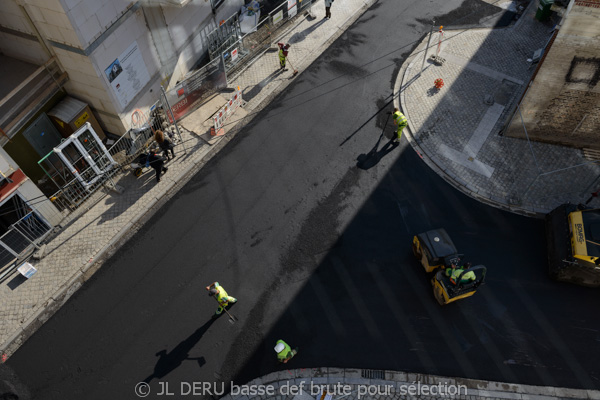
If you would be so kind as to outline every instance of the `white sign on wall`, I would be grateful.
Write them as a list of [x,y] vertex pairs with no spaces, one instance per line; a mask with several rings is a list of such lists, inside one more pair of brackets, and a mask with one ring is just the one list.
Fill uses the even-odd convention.
[[236,48],[231,51],[231,58],[232,62],[235,62],[237,60],[238,56],[238,49]]
[[279,10],[273,17],[273,24],[277,24],[279,22],[283,19],[283,10]]
[[297,11],[296,0],[288,0],[288,18],[291,18],[297,14]]
[[147,69],[136,41],[134,41],[126,50],[105,69],[105,75],[119,101],[122,108],[126,107],[148,82],[150,79]]

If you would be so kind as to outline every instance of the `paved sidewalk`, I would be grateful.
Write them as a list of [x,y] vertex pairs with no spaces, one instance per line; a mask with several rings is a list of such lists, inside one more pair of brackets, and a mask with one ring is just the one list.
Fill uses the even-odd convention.
[[[534,386],[416,374],[390,371],[330,368],[321,368],[288,370],[276,372],[256,379],[246,384],[235,387],[221,400],[249,400],[253,399],[268,400],[354,400],[409,399],[435,400],[449,398],[474,400],[511,399],[533,400],[570,399],[600,399],[600,391]],[[331,397],[322,397],[323,388],[327,390]],[[252,391],[265,393],[261,395],[246,394]]]
[[[159,208],[170,200],[203,165],[229,142],[234,135],[292,81],[291,70],[280,74],[272,74],[279,69],[277,52],[267,52],[230,82],[230,88],[241,87],[248,104],[226,126],[227,135],[210,145],[202,138],[207,136],[201,123],[189,124],[188,119],[194,119],[193,114],[181,122],[183,139],[187,152],[179,144],[176,148],[176,158],[167,164],[168,170],[158,185],[155,180],[154,171],[149,169],[138,180],[130,173],[118,177],[115,183],[126,189],[122,194],[110,194],[94,205],[81,216],[69,222],[56,238],[48,243],[44,258],[38,262],[32,262],[39,271],[25,282],[16,274],[0,284],[0,354],[8,357],[73,295],[127,239],[134,235]],[[325,14],[323,1],[312,6],[317,18],[299,17],[280,40],[292,43],[291,59],[295,68],[301,70],[309,65],[351,24],[372,4],[375,0],[345,0],[335,5],[330,21],[321,20]],[[196,113],[196,121],[199,114],[207,114],[201,107]],[[196,126],[198,131],[185,129],[186,125]],[[240,119],[240,114],[247,117]]]
[[[544,47],[551,35],[551,27],[534,19],[538,1],[531,1],[528,8],[515,25],[509,28],[456,30],[445,31],[440,56],[446,60],[442,66],[435,65],[428,58],[437,51],[438,33],[433,33],[424,68],[420,76],[427,36],[406,61],[397,79],[394,93],[400,93],[394,105],[402,109],[410,124],[406,136],[412,146],[435,171],[452,185],[478,200],[522,214],[545,214],[564,202],[584,203],[600,185],[600,164],[579,166],[587,162],[581,150],[535,142],[500,136],[499,133],[504,123],[510,119],[518,101],[535,70],[527,61],[537,49]],[[438,92],[434,87],[434,81],[441,77],[445,84]],[[600,200],[596,197],[589,206],[600,206]],[[494,101],[487,105],[484,100],[491,95]]]

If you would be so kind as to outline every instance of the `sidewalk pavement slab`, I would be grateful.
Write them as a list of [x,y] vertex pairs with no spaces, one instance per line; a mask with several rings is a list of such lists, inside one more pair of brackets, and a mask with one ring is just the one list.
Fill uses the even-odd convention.
[[[447,60],[441,67],[429,61],[425,62],[426,67],[421,71],[427,40],[426,36],[401,68],[394,91],[399,94],[394,106],[402,109],[408,120],[409,128],[405,130],[407,139],[428,165],[447,181],[468,195],[496,207],[524,214],[541,216],[563,203],[583,203],[589,196],[588,190],[598,184],[600,165],[590,165],[579,149],[504,137],[499,134],[505,123],[509,122],[518,101],[534,72],[527,60],[533,52],[546,44],[552,33],[547,26],[534,19],[537,3],[532,1],[524,14],[514,26],[501,29],[465,29],[446,31],[439,55]],[[436,33],[427,52],[427,58],[437,53]],[[433,81],[441,77],[445,84],[440,90],[433,88]],[[590,205],[599,206],[600,200],[595,198]],[[494,102],[486,105],[491,96]]]

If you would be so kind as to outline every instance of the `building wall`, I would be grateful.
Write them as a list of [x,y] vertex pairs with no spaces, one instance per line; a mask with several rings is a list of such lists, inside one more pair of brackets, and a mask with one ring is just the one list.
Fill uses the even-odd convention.
[[[28,177],[16,190],[28,204],[32,208],[36,210],[47,222],[54,226],[59,224],[62,216],[56,208],[43,194],[31,180]],[[0,170],[4,175],[9,176],[19,168],[15,161],[0,147]]]
[[[129,8],[133,4],[131,0],[53,0],[60,1],[62,8],[67,15],[71,22],[71,25],[79,37],[82,48],[86,48],[96,40],[122,16]],[[37,1],[46,1],[44,0],[35,0]]]
[[[600,0],[575,1],[575,2],[558,33],[541,66],[527,94],[521,104],[521,111],[529,137],[534,140],[582,148],[593,148],[600,149],[600,39]],[[526,137],[518,114],[507,131],[507,135],[515,137]]]
[[[159,98],[160,84],[166,85],[174,74],[181,76],[188,72],[206,52],[206,33],[217,26],[215,21],[225,19],[240,9],[245,0],[226,0],[214,14],[208,0],[192,0],[182,7],[165,1],[98,0],[3,0],[0,4],[0,25],[7,27],[0,35],[3,39],[0,48],[5,54],[40,64],[44,63],[51,55],[55,55],[70,78],[64,87],[69,94],[89,104],[102,127],[106,131],[117,134],[123,134],[130,128],[132,112],[136,109],[146,110]],[[143,81],[124,90],[125,85],[116,85],[107,75],[107,69],[135,43],[140,55],[135,64],[138,75]],[[150,7],[156,12],[160,11],[160,18],[153,18],[164,25],[162,32],[151,32],[148,26],[155,28],[144,15],[144,9]],[[27,14],[43,38],[48,51],[36,40],[35,31],[28,22]],[[17,1],[22,3],[27,15],[19,7]]]
[[[99,78],[104,92],[104,97],[109,99],[110,107],[102,107],[103,112],[112,114],[112,122],[120,125],[119,129],[109,131],[119,134],[125,133],[130,126],[131,112],[137,108],[148,106],[155,102],[160,92],[160,78],[159,74],[161,64],[153,42],[151,33],[147,28],[143,12],[141,7],[124,17],[124,18],[112,33],[106,35],[104,39],[90,55],[89,59],[92,63],[96,74]],[[149,79],[148,81],[140,82],[140,86],[136,95],[128,104],[123,105],[105,72],[116,59],[122,60],[122,55],[135,42],[142,59],[136,66],[136,72],[140,73],[144,68]],[[102,103],[103,99],[99,99],[97,103]],[[101,118],[107,119],[104,113]]]
[[1,30],[0,31],[0,51],[9,56],[38,65],[43,64],[49,57],[39,42],[34,30],[21,9],[14,0],[3,0],[1,4],[0,21]]
[[35,26],[45,39],[75,47],[81,47],[80,41],[68,17],[59,0],[23,0],[24,6]]
[[[181,9],[174,7],[163,7],[163,11],[169,34],[174,46],[177,50],[177,57],[175,65],[170,72],[168,77],[170,82],[168,86],[182,78],[197,62],[208,50],[205,45],[206,34],[215,29],[217,25],[211,9],[210,2],[205,2],[201,0],[196,0],[185,6],[190,8],[190,14],[188,15]],[[190,32],[194,34],[189,35]]]

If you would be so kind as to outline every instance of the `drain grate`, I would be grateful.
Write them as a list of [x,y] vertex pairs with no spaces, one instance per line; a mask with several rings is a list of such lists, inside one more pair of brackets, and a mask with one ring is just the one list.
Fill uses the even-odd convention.
[[381,370],[365,369],[361,370],[361,376],[362,378],[373,379],[377,379],[384,380],[385,378],[385,371]]

